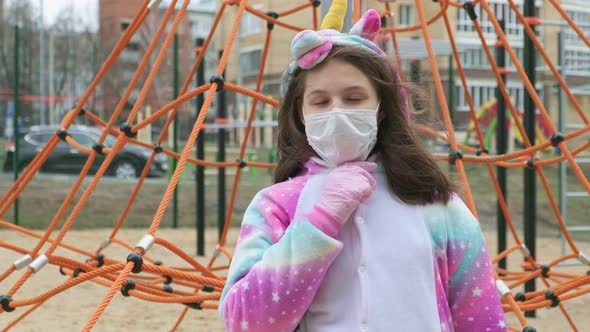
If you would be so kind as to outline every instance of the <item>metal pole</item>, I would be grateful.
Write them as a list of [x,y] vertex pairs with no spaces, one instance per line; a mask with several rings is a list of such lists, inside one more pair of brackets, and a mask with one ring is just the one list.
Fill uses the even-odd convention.
[[[567,175],[566,171],[567,167],[567,161],[565,160],[559,163],[559,189],[560,187],[559,204],[560,212],[564,221],[567,220],[567,202],[566,198],[567,186]],[[558,121],[559,131],[565,134],[566,126],[566,110],[565,108],[566,104],[565,95],[561,86],[557,83],[559,101],[558,108],[558,112],[559,116]],[[564,81],[566,81],[566,73],[567,75],[565,56],[565,49],[564,44],[565,40],[563,30],[558,33],[558,59],[560,75],[561,75]],[[565,239],[563,233],[561,233],[561,249],[562,255],[565,255]],[[561,156],[561,149],[556,148],[559,156]]]
[[[53,79],[54,73],[54,49],[53,44],[54,40],[53,33],[50,29],[49,34],[49,71],[48,78],[49,88],[48,86],[49,94],[49,123],[57,123],[57,120],[53,117],[55,117],[54,110],[54,101],[53,97],[55,92],[54,91],[54,83]],[[105,117],[101,115],[101,119]]]
[[[499,88],[496,88],[495,93],[497,104],[496,146],[497,155],[507,154],[508,138],[508,133],[506,125],[506,102]],[[504,252],[507,246],[507,227],[506,220],[498,199],[497,204],[497,215],[498,253]],[[498,181],[502,195],[507,202],[507,190],[506,185],[507,177],[506,168],[497,165],[496,169],[497,171]],[[499,68],[506,68],[506,52],[503,44],[496,48],[496,62]],[[506,269],[508,259],[504,258],[498,262],[498,268]],[[502,31],[505,31],[505,20],[500,18],[499,23]],[[506,72],[502,72],[501,78],[505,86],[506,80]]]
[[[92,74],[95,75],[97,74],[97,59],[99,52],[98,44],[95,39],[93,43],[93,47],[94,51],[92,55]],[[97,106],[97,93],[95,89],[93,93],[92,104],[91,109],[95,109]],[[101,107],[99,111],[100,118],[103,118],[103,110]],[[147,127],[150,128],[149,135],[147,135],[150,139],[151,142],[151,127]]]
[[[196,223],[197,235],[196,239],[197,245],[197,256],[204,256],[205,254],[205,194],[204,166],[198,165],[196,169],[196,197],[197,201],[196,208]],[[196,158],[199,160],[204,160],[204,141],[205,137],[203,128],[201,128],[197,138],[197,145]],[[205,66],[206,57],[204,57],[197,71],[197,87],[205,85]],[[202,93],[196,97],[196,116],[198,117],[204,103],[204,94]],[[204,43],[204,38],[196,38],[196,47],[202,47]],[[200,48],[199,52],[204,52],[206,51]]]
[[[218,169],[218,224],[219,237],[221,240],[221,237],[225,220],[226,206],[226,174],[224,166]],[[224,89],[218,93],[218,112],[217,116],[219,124],[225,122],[227,116],[226,101],[226,94]],[[218,128],[218,151],[217,162],[224,162],[226,157],[225,152],[226,128]],[[224,50],[219,50],[219,59],[221,59]],[[221,75],[225,78],[225,72]]]
[[[179,92],[179,41],[178,34],[174,34],[174,39],[173,64],[173,87],[174,99],[178,98]],[[178,189],[180,185],[180,180],[176,186],[173,193],[173,228],[178,228]],[[178,109],[174,115],[173,126],[173,148],[174,152],[178,152],[178,142],[179,130]],[[178,160],[174,157],[172,160],[172,165],[173,173],[176,169]]]
[[[449,63],[448,86],[448,97],[449,113],[451,120],[452,125],[454,125],[455,112],[454,97],[454,60],[452,56],[449,56]],[[454,166],[448,163],[447,168],[448,166],[449,173],[453,172]]]
[[40,87],[40,93],[39,91],[40,99],[40,110],[39,108],[40,116],[40,124],[45,126],[46,122],[45,105],[45,101],[43,97],[45,96],[45,88],[44,86],[45,82],[44,78],[45,78],[44,60],[45,62],[44,53],[44,29],[43,6],[44,0],[39,0],[40,4],[40,28],[39,32],[40,44],[40,57],[39,55],[40,73],[39,79]]
[[449,110],[451,121],[451,122],[454,126],[455,123],[455,108],[454,93],[455,89],[454,70],[454,60],[453,56],[449,56],[448,61],[449,59],[449,71],[448,94],[448,100]]
[[[17,181],[19,174],[19,124],[20,109],[19,96],[19,75],[20,77],[19,68],[19,29],[18,25],[15,25],[14,30],[14,89],[13,96],[14,100],[13,123],[13,136],[14,142],[13,167],[14,181]],[[17,198],[14,203],[14,222],[17,226],[19,223],[19,199]]]
[[[524,188],[525,192],[524,203],[524,237],[525,243],[534,259],[536,256],[536,174],[534,168],[525,168],[524,173]],[[527,75],[533,87],[536,85],[536,51],[531,38],[525,32],[524,41],[524,67]],[[535,145],[535,106],[529,92],[525,89],[524,104],[524,125],[526,134],[532,145]],[[535,0],[525,0],[524,7],[524,17],[535,17]],[[529,293],[535,291],[535,278],[525,283],[525,292]],[[528,311],[524,314],[528,317],[536,317],[535,311]],[[537,28],[532,23],[530,27],[534,33]]]

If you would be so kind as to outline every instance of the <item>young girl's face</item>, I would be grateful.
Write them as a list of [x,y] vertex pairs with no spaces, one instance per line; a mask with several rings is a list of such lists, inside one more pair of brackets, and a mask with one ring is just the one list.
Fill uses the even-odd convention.
[[334,108],[373,110],[376,112],[379,102],[376,89],[365,74],[353,65],[338,58],[334,58],[329,60],[321,66],[313,69],[308,72],[305,80],[305,86],[302,111],[306,115],[331,111]]

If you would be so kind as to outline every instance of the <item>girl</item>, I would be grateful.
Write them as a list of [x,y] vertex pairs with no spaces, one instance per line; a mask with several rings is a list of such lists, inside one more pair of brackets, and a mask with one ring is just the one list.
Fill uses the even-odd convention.
[[391,63],[373,42],[380,28],[380,14],[370,9],[347,35],[326,27],[338,28],[341,22],[330,23],[345,11],[334,14],[334,6],[344,6],[347,0],[335,1],[320,31],[302,31],[293,40],[292,52],[295,59],[284,75],[282,103],[279,118],[279,161],[274,184],[258,193],[245,213],[236,249],[219,304],[219,311],[228,331],[408,331],[506,331],[506,325],[486,247],[477,221],[453,190],[452,182],[427,151],[422,148],[409,122],[405,91]]

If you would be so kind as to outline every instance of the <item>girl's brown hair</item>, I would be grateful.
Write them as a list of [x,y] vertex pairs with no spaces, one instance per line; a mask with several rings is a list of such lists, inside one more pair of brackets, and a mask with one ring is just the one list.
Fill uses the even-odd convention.
[[[408,204],[420,205],[440,201],[446,203],[455,189],[455,185],[448,175],[437,163],[433,157],[422,145],[414,128],[410,124],[404,113],[404,102],[400,94],[401,83],[395,81],[396,70],[391,61],[381,56],[348,46],[349,47],[335,47],[323,62],[325,63],[331,59],[339,59],[354,65],[369,78],[376,90],[380,100],[377,142],[371,154],[378,153],[388,182],[389,191],[400,200]],[[299,70],[294,75],[287,89],[278,118],[278,164],[274,179],[276,183],[284,181],[300,173],[308,159],[316,154],[308,143],[299,111],[302,107],[307,70]],[[403,86],[408,91],[412,91],[407,86]]]

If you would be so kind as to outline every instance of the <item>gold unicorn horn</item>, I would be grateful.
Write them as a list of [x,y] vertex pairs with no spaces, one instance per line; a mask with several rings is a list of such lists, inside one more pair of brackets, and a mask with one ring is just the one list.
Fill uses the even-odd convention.
[[346,13],[347,9],[347,0],[333,0],[328,12],[324,18],[320,29],[332,29],[341,32],[344,22],[344,17]]

